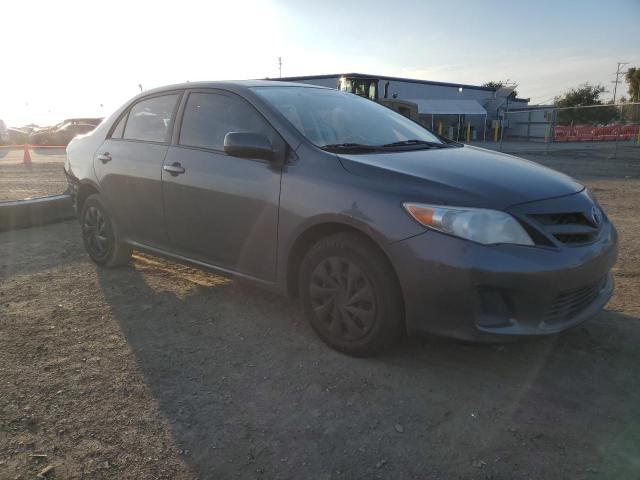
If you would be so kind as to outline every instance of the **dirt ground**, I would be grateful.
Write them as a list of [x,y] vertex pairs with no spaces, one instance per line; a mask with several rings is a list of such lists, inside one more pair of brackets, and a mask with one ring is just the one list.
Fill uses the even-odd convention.
[[47,466],[55,467],[46,478],[65,479],[221,479],[225,478],[290,479],[544,479],[640,479],[640,218],[640,179],[636,164],[596,167],[587,159],[531,157],[579,176],[593,191],[620,231],[620,259],[615,269],[617,292],[605,311],[591,321],[558,337],[498,346],[476,346],[432,338],[410,339],[384,355],[370,359],[350,358],[330,350],[319,341],[304,320],[296,303],[244,284],[137,253],[131,266],[115,270],[97,269],[83,252],[78,225],[74,221],[0,234],[0,479],[30,479]]
[[67,182],[64,175],[62,162],[56,162],[33,164],[29,167],[22,164],[9,164],[5,165],[0,162],[0,201],[22,200],[61,194],[67,189]]
[[22,149],[10,149],[5,147],[0,149],[0,201],[20,200],[62,194],[67,188],[67,183],[63,170],[65,154],[63,149],[37,148],[30,148],[31,164],[23,164],[24,153]]

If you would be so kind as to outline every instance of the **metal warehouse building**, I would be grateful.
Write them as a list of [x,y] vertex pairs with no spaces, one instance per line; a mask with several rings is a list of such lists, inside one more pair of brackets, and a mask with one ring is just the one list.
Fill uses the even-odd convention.
[[509,89],[500,89],[480,86],[355,73],[284,77],[277,80],[305,83],[340,89],[383,103],[386,98],[398,101],[407,101],[407,107],[417,108],[418,120],[429,128],[450,138],[459,139],[464,137],[467,128],[473,139],[480,140],[486,136],[493,121],[499,119],[500,112],[509,109],[528,106],[529,99],[522,99],[514,97]]

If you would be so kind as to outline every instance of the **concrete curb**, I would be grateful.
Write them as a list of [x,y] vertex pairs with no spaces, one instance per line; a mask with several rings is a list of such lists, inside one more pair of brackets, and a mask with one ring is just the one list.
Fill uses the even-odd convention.
[[19,201],[12,201],[0,202],[0,231],[6,231],[43,225],[73,218],[76,216],[70,195],[69,194],[59,195]]

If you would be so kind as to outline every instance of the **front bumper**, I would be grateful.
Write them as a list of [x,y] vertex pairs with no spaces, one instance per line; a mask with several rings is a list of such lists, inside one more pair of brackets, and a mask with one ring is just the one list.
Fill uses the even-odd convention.
[[392,244],[388,252],[398,274],[404,298],[407,330],[411,332],[422,332],[475,341],[500,341],[511,337],[552,334],[568,329],[586,320],[599,312],[613,294],[613,279],[609,271],[617,258],[617,234],[613,225],[607,221],[595,242],[585,246],[560,248],[507,245],[481,245],[432,231]]

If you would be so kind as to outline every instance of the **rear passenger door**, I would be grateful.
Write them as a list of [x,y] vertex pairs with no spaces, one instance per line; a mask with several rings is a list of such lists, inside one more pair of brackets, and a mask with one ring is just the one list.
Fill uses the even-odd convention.
[[172,128],[181,92],[170,92],[143,98],[132,105],[115,124],[107,139],[95,155],[94,164],[101,191],[107,201],[107,205],[126,238],[148,245],[166,249],[168,245],[164,219],[162,191],[162,167],[172,132]]
[[281,167],[266,160],[231,157],[225,154],[223,147],[224,137],[229,132],[245,132],[262,133],[270,139],[276,148],[284,151],[284,142],[262,116],[244,99],[232,93],[214,90],[190,91],[181,108],[181,123],[176,145],[170,147],[165,160],[162,174],[166,224],[173,252],[236,272],[269,281],[275,279],[276,246]]

